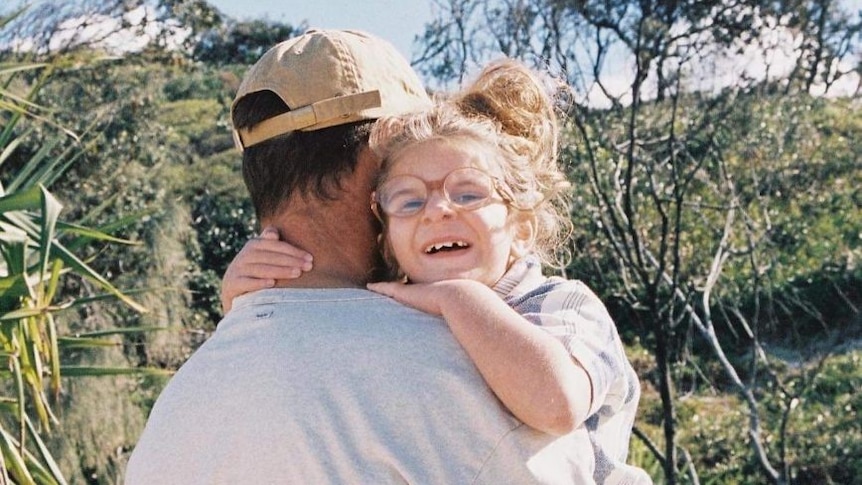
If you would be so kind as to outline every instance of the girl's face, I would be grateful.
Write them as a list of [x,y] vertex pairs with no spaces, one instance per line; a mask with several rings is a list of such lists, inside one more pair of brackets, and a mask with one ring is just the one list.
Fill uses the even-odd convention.
[[[529,223],[520,223],[511,218],[507,204],[497,191],[492,188],[489,203],[473,209],[462,209],[452,204],[444,193],[443,182],[449,174],[456,170],[468,168],[477,169],[494,177],[500,177],[498,153],[486,145],[472,140],[459,139],[455,140],[430,140],[408,147],[391,160],[392,166],[383,183],[406,174],[422,180],[428,188],[424,206],[411,216],[387,216],[387,239],[391,252],[410,281],[416,283],[427,283],[450,279],[471,279],[492,287],[506,271],[516,254],[523,253],[532,235]],[[458,193],[456,175],[446,182],[452,198],[461,203],[472,201],[473,193]]]

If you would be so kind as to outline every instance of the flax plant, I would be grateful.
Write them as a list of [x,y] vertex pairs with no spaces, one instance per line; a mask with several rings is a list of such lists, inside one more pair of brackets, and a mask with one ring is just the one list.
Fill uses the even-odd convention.
[[[62,347],[99,347],[116,344],[111,335],[145,329],[121,329],[96,334],[68,336],[59,335],[54,316],[98,299],[115,298],[137,311],[144,312],[144,308],[125,293],[116,288],[76,254],[84,245],[95,242],[131,243],[96,229],[61,221],[62,204],[47,190],[66,170],[82,151],[76,136],[51,121],[51,115],[32,101],[50,72],[50,64],[0,63],[0,173],[5,174],[0,181],[0,336],[0,484],[62,484],[67,482],[42,438],[59,422],[51,407],[61,391],[61,376],[115,375],[125,373],[164,373],[154,369],[77,367],[63,365],[60,356]],[[101,294],[84,298],[69,297],[60,291],[64,277],[87,280]],[[29,155],[20,155],[32,131],[39,126],[58,134]],[[28,85],[24,94],[17,93],[13,86]],[[29,83],[14,83],[23,76],[36,80]],[[0,29],[5,21],[0,17]]]

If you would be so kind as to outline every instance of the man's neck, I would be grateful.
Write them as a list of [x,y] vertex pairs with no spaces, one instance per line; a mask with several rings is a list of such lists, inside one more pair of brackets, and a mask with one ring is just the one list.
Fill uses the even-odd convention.
[[314,259],[312,269],[295,279],[281,280],[276,281],[276,287],[301,288],[364,288],[372,275],[374,264],[376,260],[376,241],[373,229],[360,215],[344,217],[347,211],[334,211],[329,207],[319,213],[299,212],[285,215],[267,224],[277,227],[282,239],[295,246],[311,253]]
[[296,279],[276,280],[275,288],[303,288],[326,289],[349,288],[364,288],[365,284],[361,282],[353,281],[338,275],[328,275],[323,273],[311,271],[312,272],[303,273],[301,277]]
[[313,269],[294,280],[277,281],[278,286],[314,288],[362,288],[372,276],[375,264],[379,259],[377,244],[377,232],[380,226],[369,209],[372,188],[379,169],[379,161],[366,146],[358,156],[356,167],[350,175],[343,177],[338,185],[338,195],[335,199],[323,200],[296,194],[283,204],[283,209],[269,221],[261,221],[265,224],[277,227],[282,239],[312,254],[313,258]]
[[[312,248],[315,246],[295,244],[299,247],[312,249],[306,249],[314,255],[313,268],[309,271],[303,272],[299,278],[277,280],[275,286],[281,288],[364,288],[366,283],[370,280],[371,270],[365,271],[347,264],[335,262],[320,251]],[[338,258],[342,261],[346,260]]]

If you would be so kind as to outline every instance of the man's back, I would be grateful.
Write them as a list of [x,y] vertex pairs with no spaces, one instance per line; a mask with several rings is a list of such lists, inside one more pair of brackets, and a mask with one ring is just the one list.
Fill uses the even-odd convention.
[[158,400],[128,466],[126,484],[309,483],[357,484],[374,483],[590,483],[593,470],[576,467],[593,461],[568,455],[573,440],[587,439],[576,433],[559,439],[536,432],[517,421],[499,403],[442,321],[406,308],[376,294],[358,289],[306,290],[273,289],[237,298],[234,308],[215,333],[178,372]]

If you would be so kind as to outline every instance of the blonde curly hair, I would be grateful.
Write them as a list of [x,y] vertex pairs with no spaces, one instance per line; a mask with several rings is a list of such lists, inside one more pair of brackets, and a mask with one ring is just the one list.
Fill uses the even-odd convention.
[[[558,266],[564,263],[558,259],[560,247],[571,232],[569,182],[558,161],[560,131],[556,103],[566,86],[544,76],[515,60],[505,59],[488,65],[470,85],[453,95],[437,99],[433,107],[423,112],[379,119],[372,129],[369,141],[370,148],[382,159],[382,169],[377,183],[384,181],[400,153],[413,145],[431,140],[466,139],[482,143],[498,152],[503,185],[512,199],[510,206],[518,216],[531,216],[534,232],[532,249],[547,265]],[[391,276],[400,276],[388,246],[383,244],[384,259],[395,270]]]

